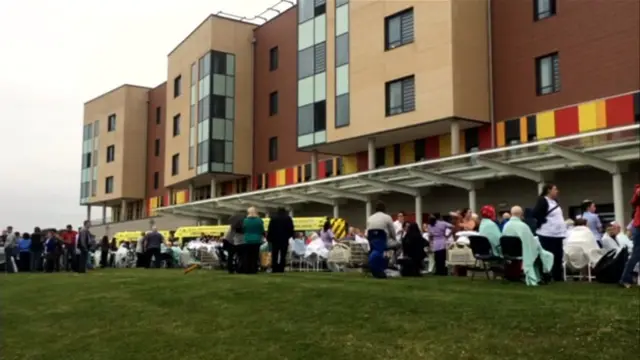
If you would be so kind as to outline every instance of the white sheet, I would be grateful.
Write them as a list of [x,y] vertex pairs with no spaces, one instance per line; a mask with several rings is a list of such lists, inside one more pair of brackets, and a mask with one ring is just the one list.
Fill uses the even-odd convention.
[[596,264],[604,254],[606,251],[599,248],[594,236],[590,229],[585,226],[577,226],[568,232],[568,237],[565,239],[564,244],[565,260],[570,267],[574,269],[582,269],[590,263],[592,266]]

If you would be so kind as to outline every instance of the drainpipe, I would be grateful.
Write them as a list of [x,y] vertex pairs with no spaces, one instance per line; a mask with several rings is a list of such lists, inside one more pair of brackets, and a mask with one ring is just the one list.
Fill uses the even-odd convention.
[[[254,176],[256,175],[255,160],[254,154],[255,156],[256,122],[256,116],[255,95],[257,90],[255,81],[256,65],[255,57],[256,51],[256,45],[257,41],[255,37],[255,31],[252,38],[252,57],[251,78],[253,89],[251,96],[252,105],[253,109],[252,130],[253,134],[252,135],[252,150],[251,157],[252,165],[251,169],[252,169],[249,180],[250,183],[248,187],[249,191],[257,191],[254,187]],[[234,121],[234,145],[235,143],[235,133],[236,135],[235,126],[235,118]]]
[[492,148],[496,148],[496,134],[494,114],[494,103],[493,80],[493,75],[492,52],[492,4],[491,0],[488,0],[487,15],[487,25],[488,47],[488,75],[489,79],[488,83],[489,97],[489,111],[491,127],[491,144]]

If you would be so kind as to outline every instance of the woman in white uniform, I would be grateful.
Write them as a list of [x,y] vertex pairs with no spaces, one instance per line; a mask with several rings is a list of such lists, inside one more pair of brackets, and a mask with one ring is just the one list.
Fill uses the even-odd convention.
[[562,209],[557,200],[558,192],[558,188],[553,184],[545,184],[533,211],[533,215],[536,220],[538,225],[537,234],[542,247],[554,255],[554,262],[552,270],[552,276],[555,281],[563,281],[563,274],[562,261],[564,253],[563,248],[563,241],[566,236],[566,225]]

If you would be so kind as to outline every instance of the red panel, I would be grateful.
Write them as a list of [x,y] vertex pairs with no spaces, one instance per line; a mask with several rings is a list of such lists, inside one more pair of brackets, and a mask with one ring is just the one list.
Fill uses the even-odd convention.
[[609,99],[606,100],[606,121],[607,127],[613,127],[634,124],[634,112],[633,95],[627,95]]
[[259,185],[259,183],[261,180],[261,175],[257,174],[252,177],[252,189],[254,190],[258,189]]
[[269,173],[269,181],[268,188],[273,188],[277,186],[277,172],[274,171],[274,172]]
[[557,137],[571,135],[579,133],[579,115],[577,106],[571,107],[555,111],[555,136]]
[[318,179],[322,179],[326,177],[326,161],[319,161],[317,165],[317,173]]
[[357,166],[357,170],[360,171],[367,171],[368,169],[368,156],[367,152],[360,152],[356,154]]
[[285,184],[290,185],[288,184],[293,184],[295,180],[294,179],[294,168],[287,168],[285,174]]
[[190,197],[189,196],[189,190],[187,189],[188,190],[184,190],[184,199],[185,203],[189,202]]
[[439,158],[440,154],[439,153],[439,137],[437,136],[434,136],[426,138],[425,151],[425,157],[428,159],[432,159]]
[[170,199],[170,195],[168,192],[165,196],[164,194],[164,206],[168,206],[171,205]]
[[479,144],[479,149],[482,150],[486,150],[491,148],[492,147],[491,138],[491,124],[481,126],[478,130]]

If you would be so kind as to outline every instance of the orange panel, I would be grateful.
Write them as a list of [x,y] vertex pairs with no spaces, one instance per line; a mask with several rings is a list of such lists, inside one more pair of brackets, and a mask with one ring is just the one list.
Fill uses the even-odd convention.
[[286,169],[281,169],[276,172],[276,185],[278,186],[282,186],[286,184]]
[[505,127],[504,122],[500,122],[496,123],[496,141],[497,147],[501,147],[505,146],[506,136],[505,131]]
[[464,130],[461,130],[459,136],[459,154],[464,154],[466,151],[466,135]]
[[527,142],[528,138],[528,130],[527,117],[523,117],[521,118],[520,119],[520,123],[519,127],[520,131],[520,142],[523,144]]
[[288,168],[284,171],[286,171],[285,178],[285,182],[287,185],[295,183],[295,172],[294,168]]
[[596,121],[597,129],[602,129],[607,127],[606,108],[606,102],[603,100],[601,100],[596,102]]

